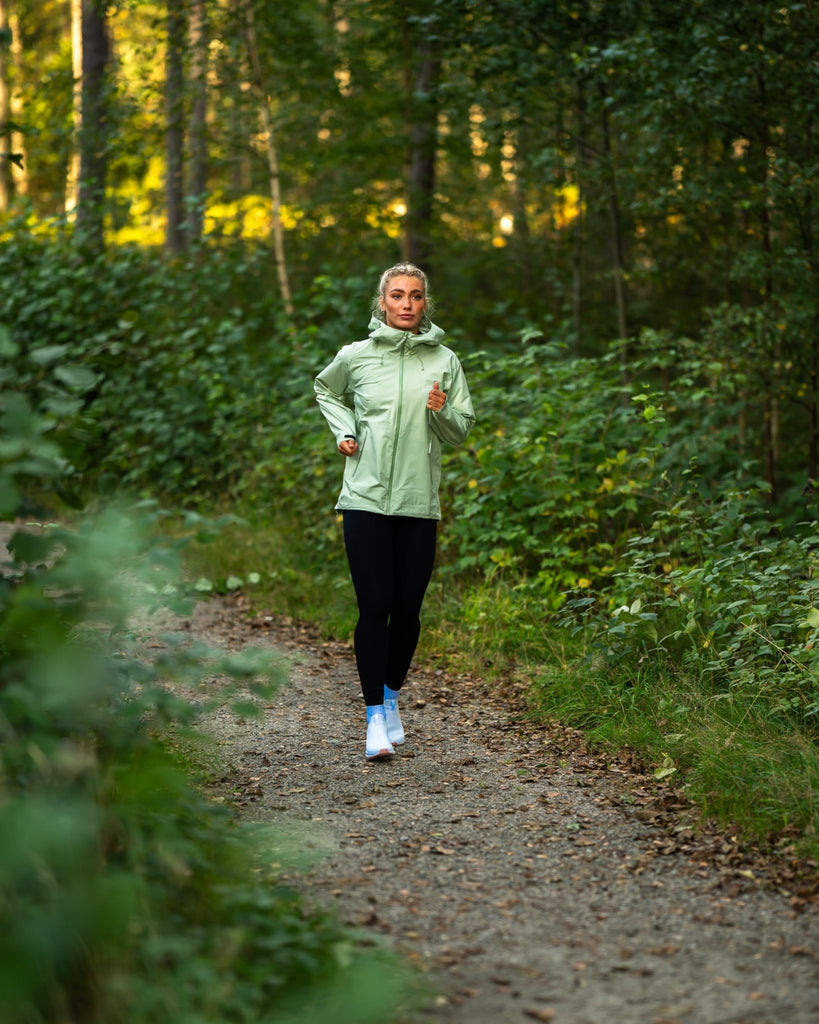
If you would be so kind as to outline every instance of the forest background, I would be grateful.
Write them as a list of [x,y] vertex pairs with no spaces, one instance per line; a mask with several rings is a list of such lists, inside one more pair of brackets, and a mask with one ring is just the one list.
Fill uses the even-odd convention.
[[[166,581],[150,594],[244,589],[257,606],[319,622],[326,634],[349,638],[355,613],[333,506],[342,467],[312,399],[312,378],[344,343],[365,336],[369,302],[381,269],[404,257],[430,271],[439,320],[466,368],[479,419],[467,445],[446,455],[439,565],[428,601],[421,658],[498,683],[525,685],[533,714],[561,717],[600,742],[632,745],[661,778],[676,777],[690,801],[776,852],[808,862],[816,856],[819,603],[815,490],[819,455],[819,294],[816,251],[819,88],[819,15],[814,3],[623,0],[420,0],[411,7],[377,0],[181,0],[177,3],[0,0],[0,509],[5,520],[53,524],[15,532],[2,592],[3,832],[27,837],[3,859],[4,1002],[51,1018],[126,999],[130,1021],[172,1011],[123,978],[183,959],[181,950],[116,930],[140,903],[151,922],[190,912],[176,887],[214,885],[235,867],[233,851],[205,858],[211,839],[193,795],[179,783],[180,818],[140,806],[136,826],[111,781],[156,741],[191,714],[166,698],[161,673],[122,655],[123,607],[103,585],[112,564],[133,558]],[[305,972],[342,969],[338,934],[285,897],[278,905],[296,955],[277,983],[282,992]],[[154,854],[180,837],[201,856],[200,872],[169,881]],[[120,887],[110,913],[76,924],[77,877],[85,887]],[[99,992],[101,949],[118,949],[121,981]],[[76,859],[55,867],[55,819],[74,837]],[[77,814],[102,815],[102,830],[68,828],[66,792]],[[244,893],[212,913],[220,923],[258,901]],[[20,851],[34,848],[54,873],[48,886]],[[20,900],[42,915],[21,939]],[[93,633],[94,671],[75,654]],[[135,735],[114,726],[125,700]],[[311,962],[299,959],[317,932],[325,935]],[[185,541],[184,568],[169,569]],[[253,678],[256,664],[230,668]]]

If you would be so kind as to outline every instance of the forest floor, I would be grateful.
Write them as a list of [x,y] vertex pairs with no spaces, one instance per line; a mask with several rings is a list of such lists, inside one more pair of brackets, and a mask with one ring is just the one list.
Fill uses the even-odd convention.
[[[262,704],[260,718],[239,719],[225,706],[205,717],[201,728],[215,739],[225,771],[214,787],[245,819],[273,823],[310,861],[286,876],[313,904],[335,909],[344,922],[367,931],[421,971],[432,992],[421,1008],[384,1023],[513,1024],[535,1020],[571,1024],[814,1024],[819,1020],[819,908],[816,865],[801,865],[786,854],[773,861],[723,831],[693,826],[694,814],[670,784],[642,770],[628,751],[613,760],[589,749],[579,734],[558,726],[533,725],[525,716],[521,694],[493,692],[478,680],[450,678],[444,671],[412,671],[401,702],[408,740],[387,763],[365,761],[363,712],[352,650],[347,645],[322,643],[309,628],[271,615],[251,615],[240,599],[206,601],[181,625],[190,636],[234,651],[249,646],[276,648],[290,660],[291,682]],[[199,694],[218,695],[218,678],[202,682]]]

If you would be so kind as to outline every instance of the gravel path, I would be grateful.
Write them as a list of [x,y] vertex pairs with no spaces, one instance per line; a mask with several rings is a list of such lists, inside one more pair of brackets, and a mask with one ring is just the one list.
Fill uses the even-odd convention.
[[247,616],[236,606],[213,601],[200,607],[188,627],[193,634],[235,650],[249,644],[275,646],[292,658],[292,682],[267,703],[259,720],[238,721],[224,709],[206,721],[231,769],[222,784],[249,819],[275,822],[313,862],[290,879],[323,906],[336,906],[343,920],[375,933],[428,975],[437,993],[411,1021],[450,1024],[513,1024],[535,1020],[567,1024],[814,1024],[819,1021],[819,907],[810,890],[780,871],[774,880],[727,835],[693,834],[672,791],[634,770],[627,757],[610,764],[584,750],[581,738],[567,730],[535,728],[475,684],[413,672],[401,703],[408,741],[390,762],[368,763],[363,758],[363,713],[351,649],[343,645],[327,645],[289,625]]

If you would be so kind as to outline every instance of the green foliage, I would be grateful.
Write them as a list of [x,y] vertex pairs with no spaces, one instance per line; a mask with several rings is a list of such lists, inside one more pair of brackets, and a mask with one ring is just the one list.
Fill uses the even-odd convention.
[[530,335],[524,335],[521,351],[502,358],[484,353],[466,359],[470,385],[479,397],[480,421],[469,447],[455,452],[448,458],[447,477],[454,485],[449,497],[453,520],[445,536],[445,549],[456,556],[456,569],[478,568],[486,574],[525,584],[553,608],[561,603],[563,592],[609,576],[617,559],[617,547],[644,509],[643,497],[653,466],[652,438],[642,428],[652,417],[643,397],[620,384],[616,369],[610,361],[566,360],[558,343],[534,344]]
[[[601,749],[616,752],[624,748],[636,751],[647,772],[659,780],[669,779],[705,818],[712,818],[776,850],[798,849],[800,856],[816,859],[819,846],[819,759],[814,738],[798,727],[772,717],[747,691],[716,692],[690,669],[681,669],[673,660],[650,657],[603,665],[576,635],[565,647],[569,658],[526,668],[533,713],[578,727]],[[560,633],[552,639],[556,647]]]
[[169,268],[136,250],[118,250],[114,256],[80,263],[69,244],[21,235],[19,244],[0,255],[3,275],[9,285],[0,301],[0,321],[11,326],[0,354],[5,380],[27,395],[33,408],[52,414],[61,447],[77,470],[96,484],[144,490],[161,479],[164,492],[188,496],[201,489],[229,491],[253,466],[247,455],[248,440],[264,443],[274,411],[295,397],[292,381],[283,376],[289,361],[275,307],[266,298],[270,269],[261,253],[212,254],[210,259]]
[[[467,444],[446,454],[438,579],[458,596],[459,611],[428,604],[426,636],[441,636],[436,613],[464,620],[451,657],[501,677],[512,665],[588,672],[564,629],[582,639],[591,664],[604,671],[605,687],[591,687],[579,716],[590,729],[610,705],[602,696],[610,691],[646,725],[645,744],[653,743],[648,712],[629,703],[632,676],[661,679],[679,669],[707,713],[732,706],[731,721],[756,720],[777,735],[813,733],[819,704],[816,676],[815,506],[799,460],[782,456],[776,494],[761,480],[767,447],[750,422],[771,416],[773,395],[782,428],[794,433],[806,413],[793,389],[808,365],[785,357],[784,338],[809,329],[810,310],[771,303],[757,310],[726,304],[711,309],[704,330],[691,338],[649,328],[594,359],[568,358],[563,328],[526,328],[516,341],[487,329],[487,346],[473,351],[456,328],[452,343],[464,360],[479,419]],[[262,250],[205,247],[187,262],[149,261],[137,250],[113,250],[92,264],[80,262],[66,239],[29,235],[21,225],[16,254],[0,250],[0,266],[13,286],[0,295],[2,407],[0,498],[7,511],[26,501],[123,490],[189,507],[241,508],[247,515],[216,543],[196,548],[190,560],[201,592],[236,590],[239,579],[258,607],[322,621],[324,629],[349,637],[354,611],[333,504],[343,468],[312,396],[312,378],[342,344],[362,335],[372,276],[344,279],[320,273],[299,301],[299,328],[285,323],[266,295],[271,269]],[[20,537],[18,557],[45,561],[51,550],[45,540]]]
[[[205,536],[214,526],[192,513],[172,544],[159,539],[160,516],[149,510],[126,516],[112,509],[73,526],[4,523],[9,556],[0,567],[0,849],[0,1020],[9,1024],[94,1020],[163,1021],[347,1021],[357,1024],[382,1019],[385,1005],[405,991],[403,976],[386,954],[363,954],[356,937],[281,883],[276,867],[282,844],[276,833],[238,826],[228,807],[207,801],[163,739],[191,726],[199,710],[176,694],[174,680],[192,686],[204,672],[236,680],[213,699],[223,703],[234,693],[242,707],[281,680],[284,666],[271,655],[247,650],[237,657],[191,646],[170,635],[157,637],[151,616],[158,608],[187,609],[190,603],[177,561],[185,539]],[[1,479],[7,519],[14,515],[20,483],[61,472],[61,455],[46,437],[55,421],[30,410],[25,394],[4,395]],[[163,649],[155,660],[147,659],[146,637]],[[378,990],[377,1006],[365,993]]]
[[205,544],[189,544],[185,550],[185,564],[192,577],[197,577],[196,589],[205,592],[229,592],[238,581],[243,581],[243,591],[256,614],[269,614],[271,610],[297,619],[316,623],[327,636],[351,637],[355,623],[355,598],[345,558],[341,525],[335,515],[320,516],[315,523],[298,524],[282,509],[262,510],[250,508],[252,515],[219,531],[219,536]]
[[[819,677],[816,644],[819,634],[819,587],[816,552],[819,538],[814,527],[805,525],[789,535],[781,535],[743,495],[726,495],[718,505],[704,507],[699,514],[681,503],[656,515],[653,532],[634,541],[626,569],[619,575],[610,604],[616,604],[602,632],[610,656],[644,659],[647,654],[682,666],[716,693],[741,692],[749,705],[762,714],[796,717],[814,729],[819,708]],[[692,559],[691,537],[708,538],[708,547]]]

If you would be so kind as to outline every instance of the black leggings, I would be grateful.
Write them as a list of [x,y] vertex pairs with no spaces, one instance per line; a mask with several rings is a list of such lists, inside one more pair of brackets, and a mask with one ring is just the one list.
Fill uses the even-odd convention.
[[413,657],[420,632],[420,611],[433,566],[437,535],[437,520],[400,516],[390,516],[359,510],[345,510],[343,514],[345,548],[358,603],[359,617],[354,634],[356,659],[365,704],[369,706],[383,704],[385,685],[394,690],[401,688]]

